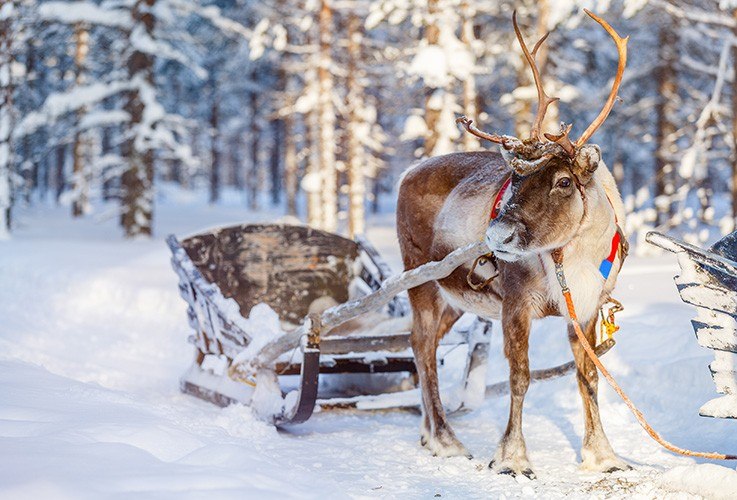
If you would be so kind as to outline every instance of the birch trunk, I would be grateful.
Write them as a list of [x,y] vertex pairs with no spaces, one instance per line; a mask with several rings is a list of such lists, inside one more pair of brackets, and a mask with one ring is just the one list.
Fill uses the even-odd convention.
[[320,167],[320,127],[318,110],[313,109],[308,112],[307,119],[307,149],[308,153],[307,160],[306,176],[303,180],[303,189],[307,195],[307,218],[308,224],[312,227],[320,229],[323,223],[322,182],[322,173]]
[[[432,87],[426,84],[425,95],[425,119],[427,132],[425,136],[424,151],[426,156],[433,156],[440,138],[439,124],[445,93],[444,89]],[[425,29],[425,38],[428,45],[439,45],[440,30],[436,18],[439,14],[438,0],[428,0],[429,21]]]
[[346,104],[348,111],[347,147],[348,180],[349,186],[349,209],[348,220],[349,236],[352,238],[365,232],[365,196],[364,153],[357,130],[360,124],[359,108],[362,104],[362,92],[358,78],[358,66],[361,56],[361,45],[362,41],[361,22],[356,14],[351,13],[348,22],[348,66]]
[[319,92],[318,104],[319,108],[319,131],[320,169],[322,173],[322,229],[332,232],[337,231],[337,175],[335,147],[336,142],[335,133],[335,123],[336,117],[332,98],[334,89],[332,70],[332,56],[331,49],[334,42],[333,37],[333,11],[329,0],[322,0],[320,5],[319,22],[319,59],[318,70]]
[[[465,115],[470,117],[478,122],[477,93],[474,74],[469,73],[463,83],[463,111]],[[470,55],[474,55],[473,42],[475,38],[473,30],[473,16],[468,2],[464,1],[461,5],[462,24],[461,31],[461,41],[466,45],[466,49]],[[480,142],[478,138],[472,134],[468,133],[462,134],[464,147],[465,151],[472,151],[480,148]]]
[[[86,142],[85,133],[78,129],[82,118],[86,113],[87,109],[84,105],[76,112],[77,120],[72,149],[73,161],[73,173],[72,177],[74,198],[72,205],[72,216],[79,217],[89,212],[89,179],[90,175],[86,161]],[[75,33],[74,37],[75,47],[74,61],[75,65],[75,84],[81,87],[86,81],[86,61],[89,50],[89,31],[83,23],[75,25]]]

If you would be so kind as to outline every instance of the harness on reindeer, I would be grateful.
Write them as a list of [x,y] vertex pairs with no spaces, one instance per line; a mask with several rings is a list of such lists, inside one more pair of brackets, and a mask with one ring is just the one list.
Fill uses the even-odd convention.
[[[611,92],[603,109],[578,140],[572,143],[568,136],[573,126],[562,124],[558,135],[543,134],[551,142],[543,143],[540,136],[541,127],[548,106],[559,99],[549,97],[545,92],[535,60],[536,52],[548,36],[544,35],[535,45],[532,51],[528,50],[516,21],[516,12],[513,16],[514,29],[525,57],[532,70],[539,101],[537,115],[532,127],[530,140],[524,141],[514,137],[489,134],[481,131],[465,116],[459,117],[456,122],[463,125],[466,131],[478,137],[501,145],[501,152],[508,164],[519,173],[530,172],[544,166],[547,160],[560,153],[555,148],[562,149],[570,158],[574,158],[592,135],[604,121],[613,107],[626,63],[627,53],[626,44],[629,37],[621,38],[608,23],[584,8],[586,13],[603,27],[613,39],[617,47],[619,58],[618,67]],[[684,455],[719,460],[737,460],[737,455],[709,452],[699,452],[681,448],[665,440],[649,425],[644,416],[620,387],[600,360],[595,348],[591,346],[579,323],[570,290],[567,285],[563,263],[564,246],[551,252],[557,278],[574,331],[585,352],[607,381],[623,400],[645,431],[659,444],[670,451]],[[615,213],[616,230],[612,238],[610,252],[599,266],[599,271],[606,282],[610,274],[615,258],[619,255],[622,264],[627,255],[628,245],[617,222]],[[608,301],[614,303],[605,316],[603,306],[600,311],[602,332],[613,342],[612,336],[619,328],[614,321],[614,314],[624,309],[620,303],[609,296]],[[472,276],[477,266],[490,262],[496,263],[492,252],[476,258],[466,281],[475,290],[480,290],[492,283],[498,272],[482,283],[472,283]],[[492,220],[498,216],[502,199],[511,182],[511,175],[502,186],[495,198],[491,213]],[[583,185],[574,173],[575,182],[584,202],[584,219],[586,215],[586,193]]]
[[[473,263],[466,277],[468,285],[475,291],[481,291],[489,285],[499,276],[497,259],[492,251],[476,258]],[[611,240],[610,253],[600,262],[599,271],[606,282],[612,270],[615,259],[619,256],[622,265],[628,253],[628,243],[619,224],[615,213],[615,230]],[[601,341],[612,339],[614,334],[619,328],[615,322],[615,314],[625,309],[620,302],[609,296],[607,300],[601,307],[599,313],[601,319],[600,326],[600,337]],[[512,182],[511,174],[505,181],[495,196],[490,213],[490,221],[496,219],[501,211],[504,197]],[[486,265],[490,263],[495,267],[492,276],[481,282],[474,282],[474,276],[478,268]],[[585,192],[582,185],[576,180],[577,187],[585,202]],[[607,313],[603,313],[607,302],[612,304]],[[465,116],[456,120],[460,123],[464,123]],[[614,210],[610,200],[608,201]]]

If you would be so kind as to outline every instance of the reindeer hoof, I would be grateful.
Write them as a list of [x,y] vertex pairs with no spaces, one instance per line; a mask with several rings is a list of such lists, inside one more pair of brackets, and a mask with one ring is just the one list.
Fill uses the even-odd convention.
[[601,454],[589,453],[582,449],[583,460],[580,467],[583,470],[602,473],[608,473],[631,470],[632,467],[614,454],[612,453]]
[[632,465],[627,464],[623,464],[625,465],[621,465],[613,466],[604,471],[606,473],[611,473],[621,471],[628,471],[633,469]]
[[512,469],[508,467],[505,467],[498,470],[497,473],[501,475],[509,475],[513,477],[516,477],[516,472]]
[[537,479],[535,473],[529,468],[524,469],[521,471],[516,471],[509,467],[504,467],[497,471],[498,474],[509,475],[516,478],[520,474],[531,480]]
[[489,463],[489,468],[498,474],[503,474],[507,476],[517,477],[521,475],[526,477],[528,479],[537,479],[537,477],[527,461],[528,460],[520,461],[502,461],[500,465],[496,465],[496,458]]
[[427,436],[422,436],[420,441],[423,447],[432,452],[433,456],[442,457],[448,457],[463,456],[469,459],[474,458],[459,440],[453,436],[445,435],[437,436],[429,435]]
[[[516,478],[519,474],[531,480],[537,479],[536,475],[532,469],[528,467],[524,468],[520,470],[517,470],[509,466],[502,466],[494,471],[498,474],[509,475]],[[490,469],[494,470],[495,460],[492,460],[489,464]]]

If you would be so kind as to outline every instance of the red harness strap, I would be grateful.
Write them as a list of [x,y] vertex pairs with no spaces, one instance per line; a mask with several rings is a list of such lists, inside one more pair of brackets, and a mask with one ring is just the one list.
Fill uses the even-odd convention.
[[[611,241],[611,247],[609,255],[601,262],[599,270],[605,280],[609,277],[615,259],[620,245],[621,239],[620,231],[616,229]],[[511,183],[512,178],[510,175],[506,180],[496,195],[491,209],[490,220],[496,219],[501,209],[501,203],[504,195]],[[614,208],[607,195],[607,198],[614,211]],[[617,224],[617,218],[615,213],[615,224]]]
[[614,261],[617,256],[621,241],[621,234],[619,228],[616,212],[608,196],[606,197],[614,213],[615,219],[615,225],[616,227],[615,232],[612,238],[610,252],[606,259],[603,260],[600,265],[599,270],[605,280],[608,279],[610,273],[613,266]]
[[504,183],[501,188],[498,192],[494,200],[491,210],[490,216],[490,220],[495,219],[498,215],[501,209],[501,202],[504,195],[506,191],[511,183],[512,178],[510,175]]

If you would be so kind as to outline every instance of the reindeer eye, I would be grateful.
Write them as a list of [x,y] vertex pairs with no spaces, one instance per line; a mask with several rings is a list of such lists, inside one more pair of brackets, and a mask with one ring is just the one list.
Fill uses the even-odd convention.
[[567,188],[571,186],[571,179],[568,177],[561,177],[557,182],[556,186],[562,188]]

